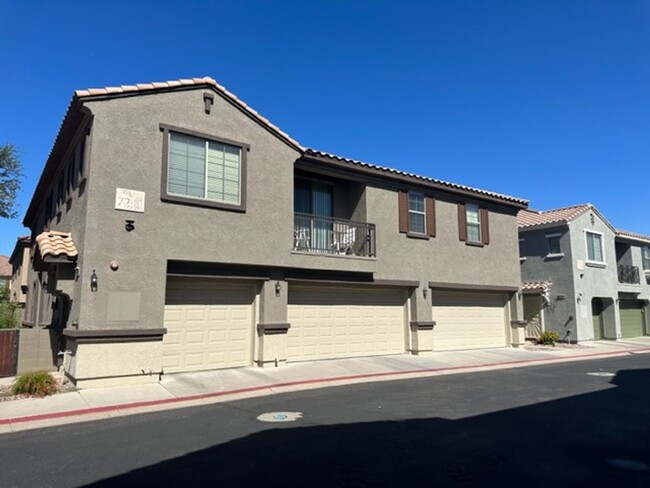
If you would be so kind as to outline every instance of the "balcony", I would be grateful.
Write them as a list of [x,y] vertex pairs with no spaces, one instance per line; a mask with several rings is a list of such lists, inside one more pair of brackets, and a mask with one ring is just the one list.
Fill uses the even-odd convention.
[[622,284],[631,284],[636,285],[640,284],[639,268],[635,266],[625,265],[618,265],[618,282]]
[[294,213],[294,242],[293,249],[297,251],[303,251],[311,253],[321,254],[375,257],[375,224],[358,222],[342,219],[312,215],[303,213]]

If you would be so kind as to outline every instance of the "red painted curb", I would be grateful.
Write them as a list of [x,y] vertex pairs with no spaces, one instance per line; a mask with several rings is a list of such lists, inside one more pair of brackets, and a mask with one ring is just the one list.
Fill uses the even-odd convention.
[[144,407],[179,403],[251,392],[302,385],[373,378],[430,373],[448,371],[455,371],[490,367],[549,362],[560,360],[622,355],[650,351],[650,347],[637,349],[556,357],[520,360],[492,363],[434,368],[359,374],[291,381],[267,385],[262,385],[236,389],[164,399],[126,403],[96,407],[90,407],[79,409],[17,417],[0,419],[0,425],[85,415]]

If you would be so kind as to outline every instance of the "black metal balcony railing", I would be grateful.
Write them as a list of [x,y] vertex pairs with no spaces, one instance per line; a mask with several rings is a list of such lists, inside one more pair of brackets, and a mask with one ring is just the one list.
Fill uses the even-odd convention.
[[294,213],[294,250],[299,250],[316,253],[349,255],[369,257],[375,257],[375,224],[357,222],[341,219],[311,215],[302,213]]
[[618,265],[618,282],[624,284],[640,284],[639,268],[635,266],[625,265]]

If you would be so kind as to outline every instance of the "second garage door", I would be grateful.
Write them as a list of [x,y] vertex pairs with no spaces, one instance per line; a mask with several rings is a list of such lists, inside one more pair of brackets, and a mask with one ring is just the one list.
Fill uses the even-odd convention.
[[621,337],[626,338],[637,337],[645,335],[645,317],[644,302],[637,300],[620,300],[619,305],[621,329]]
[[227,282],[212,280],[192,280],[176,278],[170,278],[167,283],[165,313],[165,326],[168,331],[163,340],[163,371],[170,372],[194,371],[232,367],[247,366],[251,364],[252,344],[254,287],[253,283]]
[[288,360],[311,360],[401,353],[405,351],[405,292],[399,289],[377,288],[367,289],[352,287],[321,287],[292,285],[289,289],[288,319],[291,326],[288,333],[287,352]]
[[446,293],[438,292],[433,294],[433,319],[436,323],[434,330],[434,351],[500,347],[506,346],[506,298],[503,294],[473,293]]

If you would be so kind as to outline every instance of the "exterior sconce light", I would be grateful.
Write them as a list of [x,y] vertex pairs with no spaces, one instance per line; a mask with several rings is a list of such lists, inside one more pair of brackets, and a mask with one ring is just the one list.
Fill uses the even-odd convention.
[[276,281],[275,287],[275,291],[276,297],[279,297],[281,292],[281,285],[279,281]]
[[426,298],[427,296],[428,291],[426,287],[423,287],[422,290],[423,297]]
[[135,227],[134,224],[134,220],[125,220],[125,228],[127,232],[129,232],[133,231]]
[[96,292],[98,288],[98,280],[95,269],[94,268],[90,278],[90,287],[92,292]]

